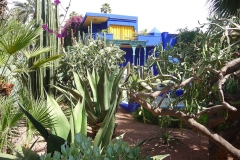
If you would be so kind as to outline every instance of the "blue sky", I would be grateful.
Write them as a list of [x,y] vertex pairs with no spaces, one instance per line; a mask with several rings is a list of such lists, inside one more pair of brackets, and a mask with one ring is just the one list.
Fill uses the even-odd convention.
[[[140,0],[88,0],[71,0],[71,4],[68,13],[75,11],[80,14],[85,15],[86,12],[93,12],[100,13],[100,8],[103,3],[109,3],[112,9],[112,14],[129,15],[134,16],[138,16],[138,25],[139,31],[145,29],[149,31],[156,26],[160,32],[165,32],[176,33],[177,28],[183,28],[187,27],[190,29],[199,26],[198,21],[201,23],[207,22],[206,18],[208,17],[208,6],[206,6],[206,0],[150,0],[146,1]],[[63,7],[65,8],[69,5],[69,0],[60,0]],[[64,10],[60,9],[61,13],[65,14]],[[10,3],[15,0],[9,0]],[[18,0],[23,1],[25,0]]]

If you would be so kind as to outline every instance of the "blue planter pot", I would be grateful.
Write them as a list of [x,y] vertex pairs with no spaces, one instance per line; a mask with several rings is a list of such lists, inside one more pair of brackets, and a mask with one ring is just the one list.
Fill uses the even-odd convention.
[[183,95],[184,91],[185,90],[179,89],[181,90],[176,90],[176,96],[178,97],[182,95]]
[[120,107],[128,111],[128,112],[132,112],[136,110],[137,109],[139,108],[137,107],[141,106],[137,103],[135,102],[129,103],[131,102],[123,102],[125,101],[121,102]]

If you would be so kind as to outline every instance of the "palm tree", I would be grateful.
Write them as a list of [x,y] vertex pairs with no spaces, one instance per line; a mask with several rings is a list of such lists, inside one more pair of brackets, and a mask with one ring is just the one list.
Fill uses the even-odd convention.
[[239,14],[237,10],[240,8],[240,1],[238,0],[207,0],[207,4],[209,4],[209,9],[211,14],[216,14],[220,17],[239,16]]
[[79,16],[79,15],[76,11],[72,11],[69,16],[70,16],[70,18],[73,16]]
[[0,19],[5,19],[6,15],[7,4],[8,4],[7,0],[0,0]]
[[12,2],[14,3],[14,9],[17,13],[17,16],[18,20],[24,23],[29,22],[27,21],[34,17],[35,9],[35,0],[27,0],[27,2],[22,2],[16,1]]
[[100,9],[101,11],[101,13],[111,13],[111,8],[109,3],[104,3]]

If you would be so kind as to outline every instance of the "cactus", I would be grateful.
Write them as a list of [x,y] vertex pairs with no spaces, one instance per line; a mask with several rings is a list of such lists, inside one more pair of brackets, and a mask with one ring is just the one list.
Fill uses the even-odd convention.
[[[51,91],[50,87],[55,83],[53,78],[54,74],[55,66],[56,66],[58,62],[56,61],[51,61],[49,66],[46,68],[37,69],[35,72],[30,73],[29,80],[29,88],[33,94],[35,98],[39,97],[37,96],[44,97],[44,90],[49,93],[51,93]],[[36,0],[36,4],[35,9],[36,13],[34,18],[38,27],[44,24],[48,26],[48,28],[56,32],[60,29],[59,26],[59,14],[58,7],[56,4],[54,7],[51,0]],[[40,41],[36,42],[36,46],[43,47],[50,47],[53,49],[44,55],[41,55],[35,59],[30,60],[29,63],[30,67],[32,65],[33,61],[39,60],[45,58],[47,58],[56,54],[59,54],[60,50],[60,39],[55,35],[57,34],[50,34],[45,30],[40,34],[39,39],[39,40]]]

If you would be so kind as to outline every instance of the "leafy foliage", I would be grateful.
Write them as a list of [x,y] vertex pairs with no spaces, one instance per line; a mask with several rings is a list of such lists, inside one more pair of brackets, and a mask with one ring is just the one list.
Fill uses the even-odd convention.
[[19,137],[20,135],[18,127],[19,123],[19,122],[22,118],[22,114],[23,115],[19,110],[18,108],[14,107],[15,99],[12,97],[4,97],[0,96],[0,117],[1,115],[0,124],[0,148],[1,152],[8,150],[8,152],[12,152],[13,143],[10,141],[12,140],[11,137]]
[[27,2],[14,1],[13,4],[14,2],[14,8],[12,9],[13,15],[14,13],[17,17],[17,21],[18,20],[24,23],[28,22],[33,19],[35,12],[35,5],[36,5],[34,0],[27,0]]
[[[41,29],[39,26],[39,28],[31,29],[34,24],[32,23],[27,26],[25,26],[18,22],[14,21],[14,19],[12,19],[5,24],[1,26],[1,32],[0,34],[2,38],[1,37],[0,44],[0,50],[10,55],[12,55],[28,46],[38,35],[40,33]],[[15,37],[11,36],[13,35],[17,35]]]
[[[51,129],[53,129],[54,120],[55,116],[52,116],[50,115],[51,109],[48,107],[47,102],[45,99],[34,99],[34,98],[31,93],[28,92],[26,88],[23,87],[22,89],[21,87],[17,93],[17,101],[21,103],[22,105],[26,106],[26,108],[30,114],[34,116],[36,120],[40,122],[44,127]],[[26,139],[26,146],[29,146],[31,139],[32,141],[33,136],[38,135],[37,129],[35,128],[33,123],[28,119],[26,119],[26,126],[27,130]],[[18,108],[20,108],[16,106],[16,105],[14,106]]]
[[177,38],[178,39],[177,44],[173,47],[177,50],[177,54],[174,56],[178,56],[177,57],[180,62],[188,61],[190,61],[185,58],[191,59],[194,62],[198,61],[201,57],[201,55],[196,52],[198,49],[202,47],[201,45],[202,40],[205,38],[203,32],[198,28],[190,30],[186,28],[182,29],[178,29],[178,33]]
[[68,52],[65,52],[65,56],[60,59],[59,65],[56,70],[56,78],[58,83],[65,86],[73,87],[73,72],[78,72],[79,76],[84,78],[84,80],[86,80],[87,74],[87,70],[91,73],[93,70],[98,71],[103,65],[107,65],[107,70],[108,70],[110,74],[115,68],[119,68],[119,65],[125,61],[124,56],[125,52],[120,49],[119,48],[119,47],[114,46],[111,44],[105,47],[104,46],[104,42],[101,40],[90,40],[90,42],[87,46],[81,43],[78,44],[68,49]]
[[[206,34],[201,33],[197,30],[189,31],[185,29],[180,32],[177,45],[172,48],[170,48],[163,50],[161,45],[155,47],[156,55],[154,50],[152,56],[149,56],[148,62],[149,66],[156,65],[160,75],[155,78],[154,82],[157,83],[163,84],[164,80],[169,82],[163,86],[170,86],[178,84],[182,82],[188,78],[186,77],[193,77],[197,76],[198,80],[193,82],[189,85],[184,86],[184,94],[178,98],[177,98],[175,102],[172,102],[172,107],[176,106],[177,103],[184,100],[185,106],[185,111],[196,114],[202,110],[202,107],[206,107],[209,102],[215,102],[220,101],[217,95],[216,84],[213,84],[213,86],[208,85],[208,80],[214,77],[214,74],[210,71],[213,69],[219,69],[223,66],[226,61],[233,59],[236,52],[236,45],[230,48],[230,44],[229,37],[226,33],[223,27],[219,27],[214,23],[210,23],[211,30]],[[169,56],[173,58],[177,58],[180,60],[179,63],[173,63],[169,61]],[[230,24],[231,20],[225,23],[226,26]],[[235,41],[231,35],[232,39],[232,44]],[[217,34],[215,35],[216,30],[218,30]],[[166,75],[168,74],[172,76]],[[207,94],[211,93],[211,95]]]
[[95,146],[104,146],[109,143],[115,126],[115,115],[117,107],[121,98],[121,92],[119,88],[119,83],[122,77],[123,70],[114,69],[111,74],[106,66],[102,66],[97,70],[93,69],[92,73],[87,72],[87,80],[84,80],[84,77],[80,76],[81,75],[74,72],[73,71],[74,77],[75,88],[70,88],[62,85],[59,87],[55,87],[59,90],[64,93],[66,97],[72,98],[76,101],[81,100],[86,106],[86,111],[88,115],[88,123],[92,129],[94,133],[97,133],[95,141]]
[[144,29],[140,31],[136,34],[141,35],[148,35],[149,34],[147,30],[148,29]]
[[1,151],[8,149],[10,153],[16,152],[14,151],[16,146],[17,145],[12,142],[18,142],[20,138],[24,138],[22,136],[22,131],[19,129],[22,127],[26,127],[26,136],[22,142],[25,146],[29,147],[31,141],[34,136],[38,135],[37,131],[33,124],[27,118],[26,120],[24,116],[20,109],[16,105],[17,102],[20,102],[25,105],[29,113],[33,115],[43,126],[50,129],[53,127],[54,121],[54,117],[53,117],[49,115],[50,111],[45,100],[39,99],[34,99],[31,94],[29,94],[25,88],[20,88],[16,91],[14,91],[14,93],[7,97],[0,96],[0,100],[1,104],[0,107],[1,115],[0,113],[1,118],[0,125],[1,126],[0,131],[0,135],[1,139],[0,143]]
[[139,107],[138,109],[132,112],[132,115],[134,119],[144,123],[151,124],[153,124],[158,125],[159,123],[159,118],[158,116],[154,116],[151,112],[146,109],[142,107]]
[[[60,146],[67,140],[70,142],[74,140],[75,136],[71,137],[71,132],[73,132],[73,136],[75,132],[81,132],[81,134],[86,135],[87,130],[86,126],[87,122],[86,119],[86,115],[84,109],[78,109],[78,113],[75,113],[82,119],[81,121],[77,121],[77,117],[73,115],[70,116],[73,118],[70,118],[70,122],[69,123],[66,117],[63,113],[61,109],[58,105],[55,100],[48,96],[49,100],[49,106],[52,110],[51,109],[51,114],[55,114],[53,126],[50,133],[45,127],[44,127],[42,123],[38,121],[35,117],[26,110],[26,108],[19,103],[19,106],[23,112],[28,118],[34,126],[43,137],[47,143],[47,153],[51,153],[55,151],[60,151]],[[79,130],[75,130],[77,129],[76,125],[81,126]],[[77,105],[75,108],[80,107],[82,108],[84,106]],[[71,120],[72,119],[74,119],[74,121]]]
[[230,0],[232,1],[226,0],[208,0],[207,3],[208,3],[210,7],[209,6],[210,13],[217,15],[222,18],[223,17],[227,18],[231,16],[239,16],[238,10],[240,7],[240,2],[237,0]]
[[161,136],[160,138],[162,142],[168,146],[170,145],[168,144],[172,141],[177,140],[176,138],[171,135],[171,130],[161,129],[160,137]]
[[3,20],[7,17],[6,13],[7,15],[6,10],[7,12],[7,4],[8,4],[7,0],[2,0],[0,4],[0,20]]
[[[113,142],[109,143],[104,149],[100,151],[97,147],[93,146],[92,139],[88,137],[88,138],[81,136],[81,134],[77,134],[74,143],[69,146],[65,144],[61,146],[61,152],[54,152],[54,154],[46,154],[41,156],[39,160],[50,160],[71,159],[81,160],[84,159],[93,159],[98,160],[105,159],[103,160],[120,159],[130,160],[133,159],[139,159],[137,160],[144,159],[140,157],[140,148],[138,147],[131,147],[125,142],[120,138]],[[163,155],[156,158],[159,160],[163,159],[169,155]],[[149,159],[153,159],[149,157],[145,160]]]
[[63,55],[57,54],[47,55],[45,54],[53,49],[53,48],[46,47],[42,47],[32,44],[36,42],[39,35],[42,30],[41,27],[36,27],[36,23],[30,23],[26,25],[22,24],[21,22],[17,22],[14,18],[12,18],[5,22],[7,23],[0,24],[0,34],[1,38],[0,43],[0,53],[1,57],[0,68],[1,72],[0,75],[2,80],[9,81],[5,78],[9,79],[14,77],[16,82],[18,80],[23,83],[24,87],[28,87],[29,91],[32,88],[28,85],[31,84],[29,77],[31,73],[37,69],[48,67],[51,61],[56,60]]
[[101,5],[103,6],[100,8],[102,14],[103,13],[111,13],[111,11],[112,11],[109,3],[105,3]]
[[[149,76],[136,80],[139,85],[145,81],[150,88],[144,87],[144,90],[137,90],[133,87],[138,85],[131,83],[135,86],[130,86],[130,99],[140,104],[155,115],[159,116],[163,115],[174,116],[181,119],[190,127],[208,137],[215,144],[209,147],[218,145],[219,149],[218,153],[222,152],[226,155],[230,152],[236,159],[240,159],[240,155],[237,149],[230,144],[235,139],[239,133],[239,127],[237,130],[235,125],[240,123],[239,118],[239,88],[238,88],[240,62],[239,53],[240,43],[239,38],[240,34],[239,29],[240,20],[236,17],[218,19],[214,17],[209,19],[209,23],[202,25],[208,25],[208,30],[204,33],[192,33],[187,31],[186,35],[182,33],[178,44],[174,47],[163,50],[161,45],[156,46],[152,53],[148,58],[148,67],[155,65],[158,70],[158,75],[154,76]],[[174,93],[178,89],[184,89],[184,94],[178,97],[167,96],[170,100],[169,105],[164,108],[160,107],[163,99],[171,89]],[[152,100],[157,99],[161,93],[161,99],[157,106],[152,105]],[[226,124],[227,127],[220,136],[218,128],[225,126],[221,124]],[[180,102],[184,102],[184,108],[180,109],[176,106]],[[210,159],[214,159],[216,155],[211,154]],[[153,87],[161,83],[161,88]],[[180,62],[174,61],[175,58],[179,58]],[[207,127],[200,124],[202,121]],[[183,56],[178,55],[179,51]],[[173,61],[169,61],[170,57]],[[187,45],[185,41],[189,42]],[[231,133],[231,139],[229,135]]]
[[79,38],[81,30],[81,23],[83,19],[84,18],[80,15],[74,15],[74,12],[72,16],[71,14],[70,17],[66,22],[62,30],[62,34],[63,38],[64,38],[62,42],[64,47],[67,48],[67,46],[72,46],[76,40],[75,37],[78,37],[79,40],[80,36]]

